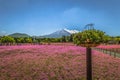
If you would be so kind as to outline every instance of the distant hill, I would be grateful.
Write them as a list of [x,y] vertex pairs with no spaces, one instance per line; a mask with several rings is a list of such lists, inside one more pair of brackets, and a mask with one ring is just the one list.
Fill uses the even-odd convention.
[[56,31],[50,34],[41,36],[31,36],[27,34],[23,33],[14,33],[7,36],[16,37],[30,37],[43,38],[59,38],[63,36],[70,36],[72,34],[80,32],[76,30],[74,30],[63,29]]
[[39,37],[53,38],[58,38],[64,36],[70,36],[72,34],[80,32],[76,30],[74,30],[62,29],[63,30],[59,30],[50,34],[42,36]]
[[31,37],[27,34],[23,33],[14,33],[7,36],[16,37]]

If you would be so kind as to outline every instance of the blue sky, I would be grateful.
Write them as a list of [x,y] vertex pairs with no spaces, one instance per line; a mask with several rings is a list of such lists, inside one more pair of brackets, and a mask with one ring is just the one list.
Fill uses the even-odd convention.
[[17,32],[24,33],[26,33],[30,35],[42,35],[51,33],[57,30],[64,29],[64,28],[71,29],[83,30],[83,29],[86,24],[93,23],[95,24],[95,28],[98,29],[105,31],[108,34],[113,36],[116,35],[120,35],[120,26],[119,28],[120,22],[120,4],[119,6],[120,0],[0,0],[0,34],[9,34]]

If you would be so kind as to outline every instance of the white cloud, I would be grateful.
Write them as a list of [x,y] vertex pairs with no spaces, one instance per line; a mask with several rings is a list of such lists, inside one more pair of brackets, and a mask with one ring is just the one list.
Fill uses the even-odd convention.
[[62,18],[72,19],[72,20],[77,18],[79,13],[79,8],[71,8],[69,9],[64,11],[62,16],[64,17]]
[[71,16],[77,14],[79,12],[79,8],[73,8],[69,9],[65,11],[64,11],[63,15],[66,16]]

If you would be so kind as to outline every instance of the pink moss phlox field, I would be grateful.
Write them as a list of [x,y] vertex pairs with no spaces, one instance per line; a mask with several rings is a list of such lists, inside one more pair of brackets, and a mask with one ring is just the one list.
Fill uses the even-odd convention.
[[[86,49],[82,47],[71,45],[25,45],[27,46],[24,45],[20,46],[0,46],[0,80],[86,80]],[[119,73],[120,75],[120,60],[119,58],[115,58],[101,52],[100,52],[93,50],[92,53],[93,51],[92,58],[93,56],[92,62],[93,60],[92,66],[93,64],[93,80],[119,80],[120,78]]]
[[76,46],[68,46],[58,45],[60,46],[52,45],[42,45],[38,46],[33,45],[29,46],[0,46],[0,80],[37,80],[60,80],[73,79],[71,80],[78,79],[85,79],[85,48],[81,48]]
[[112,56],[106,55],[108,54],[103,54],[102,52],[96,51],[94,49],[93,54],[93,58],[92,59],[93,65],[92,63],[93,67],[92,66],[93,70],[93,74],[95,79],[102,80],[120,80],[120,75],[119,77],[120,71],[120,59],[119,58],[115,58]]

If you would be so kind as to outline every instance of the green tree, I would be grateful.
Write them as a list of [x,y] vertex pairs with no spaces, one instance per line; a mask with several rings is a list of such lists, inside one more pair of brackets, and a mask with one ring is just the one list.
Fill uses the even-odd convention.
[[32,41],[33,43],[32,38],[24,38],[26,44],[27,43],[32,43]]
[[70,36],[66,36],[65,39],[66,42],[70,42]]
[[24,41],[25,43],[24,38],[20,37],[18,38],[14,38],[16,43],[24,43]]
[[0,44],[1,42],[1,37],[0,39]]
[[78,45],[82,44],[86,44],[86,43],[90,44],[93,43],[98,44],[103,42],[104,41],[105,33],[105,32],[98,30],[92,29],[90,30],[85,30],[74,35],[73,39],[74,43]]
[[61,41],[62,42],[66,42],[66,36],[62,36]]
[[73,42],[73,38],[74,34],[71,34],[70,37],[70,42]]
[[13,37],[7,36],[3,36],[1,39],[1,43],[15,43],[15,41]]
[[105,35],[104,38],[104,43],[109,43],[107,42],[112,40],[110,36],[109,35]]

